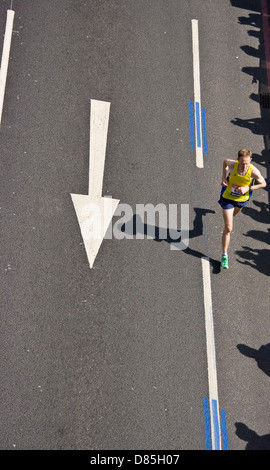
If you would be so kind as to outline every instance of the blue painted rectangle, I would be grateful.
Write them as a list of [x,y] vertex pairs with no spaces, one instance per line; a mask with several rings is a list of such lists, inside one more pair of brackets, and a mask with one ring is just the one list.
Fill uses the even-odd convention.
[[226,422],[226,415],[224,410],[222,410],[220,411],[221,419],[221,427],[222,431],[223,445],[223,450],[229,450],[228,441],[227,429]]
[[213,420],[214,434],[215,450],[220,450],[220,439],[219,422],[218,409],[217,404],[217,400],[212,399],[212,412]]
[[206,124],[206,117],[205,108],[203,108],[202,111],[202,121],[203,139],[203,144],[204,154],[207,155],[207,150],[208,152],[207,145],[207,141]]
[[191,99],[189,102],[189,115],[190,133],[190,143],[191,149],[195,150],[194,149],[195,147],[194,138],[194,126],[193,109],[193,102]]
[[203,398],[204,417],[205,423],[205,436],[206,446],[206,450],[210,450],[212,449],[211,444],[211,423],[210,419],[209,402],[207,398]]
[[201,138],[200,121],[201,121],[200,116],[200,103],[198,102],[197,101],[195,105],[196,113],[196,128],[197,142],[197,146],[200,147],[201,147]]

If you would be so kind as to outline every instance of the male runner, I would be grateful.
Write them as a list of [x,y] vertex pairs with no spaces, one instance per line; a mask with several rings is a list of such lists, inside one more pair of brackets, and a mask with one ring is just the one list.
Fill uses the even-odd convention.
[[[253,190],[257,190],[266,187],[266,182],[258,169],[251,164],[252,156],[252,151],[245,149],[243,149],[238,151],[238,159],[236,160],[225,159],[223,163],[222,180],[221,184],[223,188],[219,202],[223,212],[224,223],[225,225],[222,237],[222,253],[221,267],[226,269],[229,267],[228,262],[228,249],[230,241],[230,237],[233,226],[233,217],[236,216],[247,203]],[[258,184],[254,185],[252,180],[256,180]],[[227,169],[229,174],[227,175]]]

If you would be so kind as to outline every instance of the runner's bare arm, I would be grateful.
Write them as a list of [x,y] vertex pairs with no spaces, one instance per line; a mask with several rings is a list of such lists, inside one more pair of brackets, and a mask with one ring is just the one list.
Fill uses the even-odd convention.
[[234,167],[235,163],[235,160],[225,159],[223,162],[222,179],[221,185],[223,186],[227,186],[228,184],[226,179],[227,177],[227,170],[232,171]]
[[258,169],[254,167],[251,175],[252,179],[255,179],[257,183],[256,185],[252,185],[251,188],[251,190],[255,190],[265,188],[267,184],[265,180]]

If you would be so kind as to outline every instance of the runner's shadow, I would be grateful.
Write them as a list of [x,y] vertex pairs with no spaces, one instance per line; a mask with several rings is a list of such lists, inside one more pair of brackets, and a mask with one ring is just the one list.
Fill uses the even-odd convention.
[[245,448],[245,450],[270,450],[270,434],[268,434],[260,436],[254,431],[248,428],[244,423],[238,422],[236,424],[235,422],[236,430],[236,435],[241,439],[247,442],[247,444]]
[[[134,236],[142,235],[156,242],[166,242],[174,249],[183,251],[183,253],[199,258],[206,256],[202,252],[193,249],[188,246],[182,247],[181,243],[182,239],[182,232],[176,229],[164,227],[154,226],[143,222],[141,216],[138,214],[134,214],[131,220],[119,226],[118,228],[127,235]],[[188,238],[189,240],[203,235],[204,231],[204,226],[202,218],[204,216],[208,213],[215,213],[215,211],[206,209],[194,208],[195,216],[193,223],[193,228],[188,233]],[[220,272],[220,261],[209,258],[210,266],[211,264],[213,274]]]
[[[165,228],[157,226],[152,226],[143,222],[141,216],[138,214],[134,214],[131,220],[123,224],[120,228],[121,231],[129,235],[133,235],[142,234],[154,239],[154,241],[158,242],[165,241],[170,244],[174,242],[178,242],[181,238],[181,231],[171,228]],[[209,213],[215,214],[215,211],[213,210],[198,208],[194,208],[195,216],[192,230],[189,230],[189,239],[195,238],[203,235],[204,226],[202,217]]]
[[258,367],[267,375],[270,377],[270,343],[267,344],[262,346],[257,350],[243,344],[238,344],[237,347],[241,354],[245,355],[247,357],[254,359],[257,363]]

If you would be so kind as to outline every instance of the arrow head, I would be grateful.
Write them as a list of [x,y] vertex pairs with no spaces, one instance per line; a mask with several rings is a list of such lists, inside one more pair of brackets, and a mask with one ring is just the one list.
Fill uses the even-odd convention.
[[73,203],[76,213],[82,236],[90,267],[92,268],[96,257],[116,209],[120,201],[109,197],[93,197],[86,195],[71,194]]

